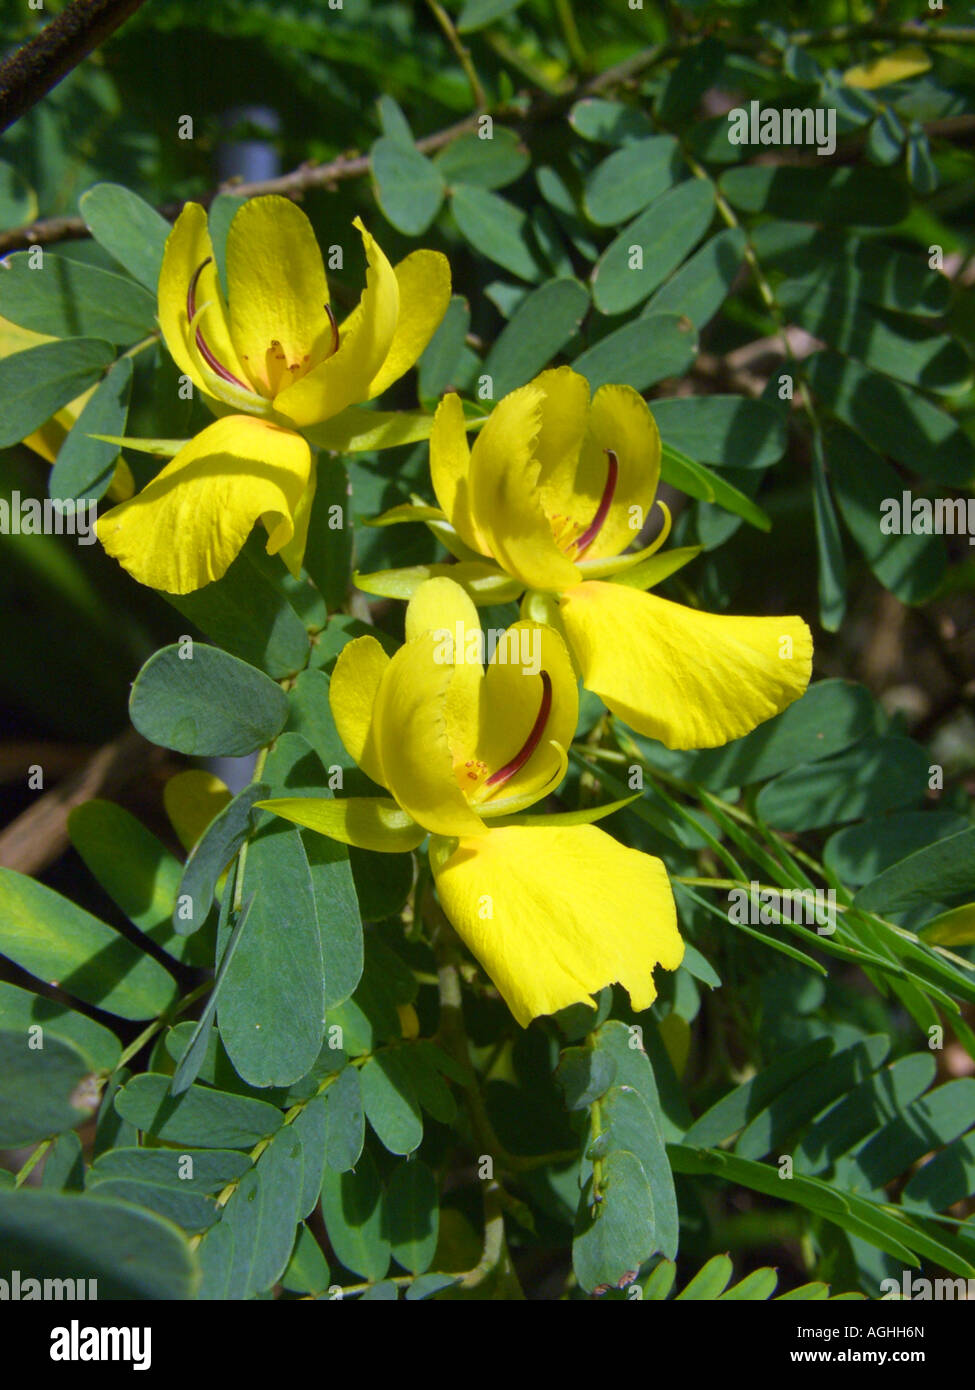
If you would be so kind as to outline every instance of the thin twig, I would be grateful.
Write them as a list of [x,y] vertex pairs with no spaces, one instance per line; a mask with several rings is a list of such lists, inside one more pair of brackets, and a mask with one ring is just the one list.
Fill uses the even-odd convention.
[[437,0],[427,0],[428,5],[443,33],[462,67],[471,89],[475,107],[480,113],[486,109],[487,103],[485,91],[475,68],[469,51],[464,45],[449,15]]
[[71,0],[67,7],[38,34],[18,49],[0,65],[0,131],[5,130],[27,112],[142,5],[146,0]]

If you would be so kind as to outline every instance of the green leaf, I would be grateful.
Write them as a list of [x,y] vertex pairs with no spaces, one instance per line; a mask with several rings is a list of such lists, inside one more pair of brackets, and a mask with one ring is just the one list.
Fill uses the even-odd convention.
[[[232,1258],[224,1263],[225,1298],[242,1301],[269,1290],[284,1273],[293,1248],[302,1183],[302,1144],[292,1125],[281,1129],[227,1202],[221,1224],[232,1236]],[[205,1266],[204,1247],[210,1238],[208,1234],[201,1245],[200,1257]]]
[[329,1168],[336,1172],[348,1171],[357,1164],[363,1149],[365,1123],[359,1069],[352,1066],[345,1066],[327,1092],[328,1104],[328,1129],[326,1159]]
[[439,1228],[439,1214],[437,1184],[433,1173],[420,1159],[414,1159],[396,1166],[387,1185],[385,1201],[385,1211],[393,1257],[402,1268],[415,1275],[421,1275],[430,1268],[436,1250]]
[[63,341],[45,343],[0,360],[0,398],[4,406],[3,420],[0,424],[0,449],[23,440],[64,406],[96,384],[114,357],[114,348],[107,342],[86,338],[70,338]]
[[470,325],[470,312],[467,300],[456,295],[451,298],[445,315],[419,360],[419,394],[422,401],[436,400],[451,386],[456,388],[460,383],[457,378],[465,350],[465,341]]
[[266,782],[251,784],[230,801],[211,821],[192,850],[184,866],[173,909],[173,926],[177,932],[187,935],[202,927],[210,912],[219,879],[229,862],[240,850],[254,828],[254,803],[268,795],[269,787]]
[[95,878],[138,930],[150,937],[164,950],[176,959],[202,965],[204,957],[196,943],[192,945],[174,933],[170,918],[179,888],[182,869],[179,863],[152,833],[124,808],[96,797],[72,809],[68,819],[68,833],[74,846]]
[[634,1154],[620,1149],[610,1153],[602,1164],[598,1179],[598,1202],[591,1177],[582,1194],[574,1231],[572,1254],[574,1271],[581,1287],[590,1292],[603,1286],[624,1286],[654,1251],[653,1196],[641,1163]]
[[423,1136],[423,1121],[408,1070],[398,1050],[386,1049],[369,1058],[360,1070],[362,1101],[366,1116],[384,1146],[393,1154],[409,1154],[419,1146]]
[[0,228],[5,229],[19,227],[32,221],[37,215],[38,204],[36,196],[24,177],[14,168],[5,162],[0,162]]
[[245,884],[256,896],[238,945],[228,968],[218,1008],[221,1038],[238,1074],[252,1086],[284,1086],[296,1081],[310,1069],[321,1050],[324,1024],[324,991],[320,933],[310,872],[299,832],[290,826],[274,825],[259,833],[248,847]]
[[673,185],[685,170],[677,141],[671,135],[655,135],[648,138],[628,143],[612,153],[592,170],[585,183],[584,206],[591,221],[600,226],[618,225],[641,211]]
[[931,901],[950,902],[955,898],[966,899],[971,897],[975,886],[975,828],[970,828],[919,850],[894,864],[869,882],[855,895],[854,904],[868,912],[902,912]]
[[[701,329],[709,322],[726,298],[743,262],[746,239],[741,228],[727,228],[710,239],[681,266],[676,272],[651,298],[642,313],[647,314],[670,312],[678,313],[689,318],[696,328]],[[698,398],[699,404],[711,398]]]
[[587,1152],[593,1159],[622,1151],[633,1153],[640,1162],[652,1193],[654,1226],[653,1247],[667,1258],[676,1258],[679,1240],[678,1210],[672,1174],[656,1119],[642,1096],[632,1088],[616,1084],[602,1097],[593,1113],[593,1141]]
[[434,1043],[423,1040],[415,1040],[402,1051],[402,1057],[414,1091],[421,1107],[443,1124],[452,1124],[456,1117],[457,1107],[453,1094],[442,1076],[438,1063],[444,1056],[442,1050]]
[[71,1043],[53,1036],[44,1038],[42,1031],[31,1035],[19,1029],[15,1031],[0,1030],[0,1147],[7,1149],[25,1147],[64,1130],[72,1129],[91,1118],[98,1104],[97,1089],[86,1083],[93,1070],[92,1063]]
[[881,528],[882,504],[888,499],[895,499],[899,510],[904,483],[894,468],[870,449],[858,435],[840,424],[834,424],[825,436],[824,453],[829,468],[833,492],[843,519],[863,553],[871,569],[883,585],[906,603],[918,603],[931,596],[941,583],[946,567],[945,543],[936,535],[885,534]]
[[171,1223],[131,1205],[86,1194],[58,1194],[25,1190],[0,1193],[0,1242],[11,1268],[20,1268],[36,1279],[88,1281],[88,1296],[106,1300],[185,1300],[193,1297],[198,1277],[195,1261],[186,1238]]
[[4,981],[0,981],[0,1030],[26,1034],[29,1028],[40,1025],[45,1037],[49,1034],[68,1041],[90,1059],[96,1069],[109,1072],[116,1067],[121,1051],[121,1042],[108,1028],[58,1002],[43,997]]
[[282,1124],[282,1114],[267,1102],[195,1085],[178,1098],[173,1098],[169,1093],[170,1077],[145,1072],[133,1078],[115,1096],[115,1108],[120,1115],[141,1130],[168,1143],[211,1149],[231,1148],[250,1149],[261,1139],[272,1135]]
[[621,145],[644,138],[654,132],[654,126],[648,116],[639,108],[600,98],[584,98],[574,104],[569,113],[569,123],[576,132],[585,139],[599,143]]
[[690,319],[674,314],[655,314],[639,318],[611,332],[581,354],[573,363],[573,369],[587,377],[593,390],[606,383],[626,384],[640,392],[666,378],[682,375],[693,363],[697,350],[697,337]]
[[[813,684],[799,700],[749,734],[722,747],[688,755],[687,774],[690,780],[716,790],[763,781],[787,771],[800,763],[811,763],[838,753],[876,730],[875,704],[866,688],[846,680],[829,679]],[[654,752],[647,740],[634,736],[641,749]]]
[[668,1063],[655,1024],[645,1021],[641,1035],[636,1034],[618,1020],[607,1020],[592,1035],[593,1046],[613,1057],[616,1065],[616,1084],[634,1089],[645,1102],[664,1138],[669,1141],[682,1135],[692,1121],[683,1093]]
[[[85,1185],[85,1167],[81,1142],[74,1130],[65,1130],[56,1137],[46,1155],[41,1178],[41,1186],[44,1190],[81,1192]],[[8,1174],[12,1182],[14,1177]]]
[[194,643],[191,657],[186,659],[183,643],[162,648],[147,661],[133,683],[129,707],[133,725],[150,741],[192,756],[243,756],[270,742],[284,728],[288,713],[287,697],[280,687],[252,666],[216,648]]
[[[343,606],[350,586],[354,526],[349,511],[349,473],[341,460],[321,456],[318,461],[316,487],[303,566],[321,594],[330,613]],[[297,665],[307,665],[307,655]],[[307,633],[303,633],[303,641],[307,645]]]
[[61,447],[50,476],[48,488],[50,497],[101,499],[111,483],[119,453],[118,446],[105,443],[93,436],[110,434],[122,435],[125,430],[133,370],[131,358],[121,358],[110,370],[96,388]]
[[9,869],[0,868],[0,951],[21,968],[64,991],[119,1017],[140,1020],[154,1017],[172,1004],[177,994],[176,982],[161,965],[138,949],[110,927],[40,883]]
[[228,1185],[239,1180],[251,1167],[251,1161],[246,1155],[235,1150],[176,1149],[139,1147],[111,1149],[97,1157],[88,1173],[88,1186],[92,1188],[109,1179],[126,1179],[185,1189],[200,1194],[216,1196]]
[[727,1286],[733,1274],[733,1266],[729,1256],[721,1254],[714,1257],[705,1264],[677,1296],[677,1300],[690,1301],[711,1301],[719,1298]]
[[485,27],[508,14],[519,7],[523,0],[465,0],[457,21],[457,28],[460,33],[472,32]]
[[589,307],[590,301],[587,289],[574,279],[555,279],[529,293],[520,304],[493,345],[484,365],[484,372],[492,377],[494,397],[499,398],[527,382],[548,365],[576,334]]
[[288,1265],[281,1279],[283,1287],[289,1291],[301,1294],[323,1294],[329,1287],[331,1280],[328,1264],[314,1235],[307,1225],[302,1225]]
[[706,231],[714,215],[714,189],[708,180],[690,179],[675,186],[658,198],[638,217],[616,237],[597,262],[592,275],[593,296],[597,309],[606,314],[622,313],[640,303],[661,284],[685,258]]
[[712,37],[704,37],[687,49],[667,75],[666,80],[657,98],[656,115],[659,121],[671,127],[682,123],[694,114],[705,92],[719,83],[726,56],[726,49],[720,41]]
[[[213,984],[205,1006],[178,1056],[169,1091],[174,1098],[182,1095],[195,1080],[206,1064],[211,1042],[215,1042],[214,1021],[217,1004],[231,962],[235,954],[254,900],[253,893],[245,903],[231,926],[231,890],[229,885],[221,908],[221,916],[216,939],[221,942],[229,931]],[[171,1033],[167,1038],[167,1048],[170,1040]]]
[[879,1189],[903,1174],[916,1162],[934,1149],[950,1143],[975,1123],[975,1080],[967,1077],[949,1082],[929,1092],[872,1136],[852,1157],[849,1177],[860,1179],[866,1189]]
[[540,279],[540,271],[529,241],[526,214],[513,204],[486,189],[459,184],[454,187],[451,204],[454,217],[463,236],[479,253],[523,280],[532,282]]
[[221,1216],[221,1210],[212,1198],[164,1185],[127,1179],[108,1179],[97,1185],[97,1196],[101,1199],[116,1199],[152,1212],[166,1219],[190,1234],[198,1234],[217,1222]]
[[770,1298],[777,1286],[778,1280],[777,1270],[770,1268],[762,1268],[753,1272],[719,1296],[721,1301],[764,1301]]
[[298,1205],[298,1215],[304,1219],[312,1212],[317,1204],[320,1192],[327,1145],[328,1116],[327,1112],[328,1098],[326,1093],[313,1098],[294,1119],[292,1127],[301,1139],[303,1160],[303,1183]]
[[736,396],[711,395],[678,398],[654,401],[651,408],[663,438],[673,449],[707,465],[743,469],[768,467],[782,457],[786,449],[787,437],[782,414],[766,401]]
[[859,886],[871,881],[883,871],[912,853],[967,828],[967,818],[950,811],[924,810],[883,816],[836,832],[826,843],[822,862],[844,883]]
[[530,162],[528,150],[514,131],[494,124],[490,138],[482,138],[474,132],[467,133],[452,141],[434,157],[434,162],[444,180],[450,185],[461,183],[471,186],[496,189],[513,182],[523,174]]
[[933,159],[927,134],[919,122],[913,121],[909,129],[907,143],[907,174],[913,189],[923,198],[932,193],[939,185],[938,171]]
[[896,164],[908,135],[892,107],[886,106],[879,109],[880,113],[871,126],[867,140],[867,158],[873,164]]
[[925,1163],[909,1180],[902,1194],[902,1201],[905,1207],[918,1207],[933,1213],[946,1211],[956,1203],[967,1200],[975,1186],[975,1132],[970,1132],[952,1143]]
[[398,140],[402,143],[411,146],[415,144],[415,138],[411,127],[402,109],[392,96],[384,93],[379,96],[376,103],[381,124],[384,135]]
[[665,442],[662,447],[661,476],[663,480],[698,500],[715,503],[725,510],[743,518],[760,530],[767,531],[771,529],[771,521],[767,514],[747,496],[723,478],[678,451]]
[[148,204],[129,189],[117,184],[99,183],[83,194],[79,201],[80,211],[95,240],[143,285],[156,292],[166,239],[171,229],[169,223]]
[[929,480],[963,488],[975,478],[975,448],[950,415],[907,387],[838,354],[824,350],[807,358],[803,366],[809,383],[839,419],[859,433],[876,452],[887,455]]
[[854,233],[771,220],[754,228],[750,235],[757,258],[763,264],[776,267],[792,277],[828,286],[833,293],[844,293],[854,302],[916,315],[941,317],[950,303],[950,281],[943,274],[930,268],[924,255],[897,250],[873,238],[858,238]]
[[[265,671],[275,680],[293,676],[307,664],[309,655],[309,636],[304,624],[278,587],[267,578],[245,549],[238,555],[224,575],[217,581],[186,595],[163,595],[169,603],[203,633],[236,657]],[[318,472],[320,477],[330,462],[323,460]]]
[[566,1106],[569,1111],[587,1109],[611,1087],[617,1073],[615,1061],[610,1053],[584,1046],[565,1049],[561,1055],[556,1077],[564,1093]]
[[135,281],[47,251],[36,268],[32,268],[33,250],[12,254],[5,262],[6,269],[0,280],[0,313],[17,325],[61,339],[88,338],[124,346],[140,340],[155,330],[156,303],[152,295]]
[[390,1241],[385,1232],[384,1203],[379,1177],[371,1157],[367,1151],[362,1154],[355,1171],[337,1173],[326,1167],[322,1191],[322,1212],[331,1245],[343,1265],[366,1280],[376,1282],[383,1278],[388,1268],[391,1251]]
[[853,1088],[810,1127],[795,1153],[796,1164],[805,1172],[816,1173],[831,1168],[838,1159],[883,1124],[894,1119],[909,1107],[933,1081],[936,1073],[936,1063],[931,1052],[910,1054],[899,1059]]
[[909,194],[903,183],[882,170],[863,166],[834,168],[753,165],[729,170],[720,179],[720,189],[733,206],[743,211],[804,222],[819,222],[835,225],[887,227],[900,222],[910,211]]
[[962,345],[946,333],[934,333],[928,323],[873,306],[862,306],[853,298],[849,284],[824,283],[819,277],[782,282],[776,295],[791,320],[813,335],[876,371],[922,389],[952,395],[964,389],[971,379],[971,362]]
[[445,192],[445,182],[437,166],[413,145],[408,145],[398,138],[384,135],[372,145],[371,163],[379,205],[388,221],[404,234],[416,236],[427,230],[440,208]]
[[[330,1009],[350,996],[359,982],[363,966],[363,938],[361,918],[348,848],[325,836],[302,830],[301,837],[308,860],[320,932],[325,981],[325,1008]],[[327,774],[306,739],[290,731],[280,736],[265,765],[264,774],[273,795],[313,797],[331,800],[332,793],[324,782],[336,776],[338,769],[333,765]],[[326,694],[324,704],[317,710],[312,709],[312,717],[323,716],[324,737],[329,740],[338,738],[331,724]],[[300,692],[300,699],[308,689],[313,691],[319,682],[309,673],[310,684]],[[325,677],[322,683],[326,691],[328,683]]]
[[745,1127],[751,1117],[760,1112],[796,1078],[811,1074],[828,1059],[833,1048],[832,1039],[824,1037],[804,1046],[788,1051],[746,1082],[742,1083],[713,1104],[685,1133],[683,1143],[692,1148],[712,1147],[725,1142]]
[[818,587],[820,619],[824,628],[831,632],[838,630],[846,611],[845,561],[838,521],[827,481],[822,438],[817,431],[813,443],[812,473],[813,477],[813,507],[818,565]]
[[839,823],[922,801],[927,784],[928,754],[920,745],[904,737],[874,737],[835,757],[792,769],[764,787],[759,793],[755,807],[762,819],[782,830],[808,829]]
[[836,1052],[813,1071],[805,1073],[778,1092],[762,1110],[751,1118],[735,1145],[735,1153],[743,1158],[760,1159],[773,1152],[797,1129],[829,1104],[869,1077],[884,1060],[890,1048],[890,1039],[884,1034],[876,1034]]

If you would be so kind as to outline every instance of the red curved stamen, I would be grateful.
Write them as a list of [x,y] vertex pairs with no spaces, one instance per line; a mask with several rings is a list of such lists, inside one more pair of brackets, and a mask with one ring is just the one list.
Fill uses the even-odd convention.
[[[204,339],[201,329],[197,326],[195,333],[195,341],[201,355],[214,372],[227,382],[236,385],[249,392],[251,388],[228,370],[214,355]],[[197,268],[191,280],[187,294],[187,320],[192,323],[196,310],[196,288],[203,269],[212,261],[213,257],[207,257]]]
[[333,312],[330,305],[326,303],[324,309],[330,323],[332,335],[332,346],[329,356],[334,355],[337,351],[339,347],[340,338],[338,326]]
[[545,670],[539,672],[543,685],[543,692],[538,714],[526,741],[522,748],[510,762],[486,779],[485,786],[496,787],[506,782],[520,770],[532,755],[540,742],[551,711],[552,697],[552,685],[550,676]]
[[618,457],[612,449],[605,449],[608,460],[608,476],[602,497],[592,523],[576,540],[576,551],[577,559],[589,547],[596,538],[606,520],[614,495],[618,479],[619,470]]

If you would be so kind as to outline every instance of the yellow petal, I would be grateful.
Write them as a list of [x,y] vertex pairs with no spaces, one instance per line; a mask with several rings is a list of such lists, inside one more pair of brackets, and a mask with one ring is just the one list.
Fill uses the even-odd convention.
[[623,846],[593,825],[566,828],[496,828],[478,840],[461,839],[452,853],[444,843],[435,840],[430,850],[437,888],[446,916],[497,986],[519,1024],[526,1027],[532,1018],[578,1003],[592,1004],[592,993],[618,980],[628,991],[635,1011],[646,1009],[655,997],[654,966],[676,969],[684,955],[672,893],[664,865],[659,860]]
[[449,391],[437,407],[430,435],[430,470],[435,495],[444,513],[464,543],[477,553],[487,556],[489,542],[480,532],[471,510],[470,485],[471,450],[468,442],[463,408],[459,395]]
[[412,253],[394,268],[399,291],[399,307],[397,325],[384,362],[370,384],[369,398],[377,396],[412,367],[426,347],[443,318],[450,300],[451,278],[449,262],[441,253],[429,250],[419,250]]
[[593,580],[562,595],[562,618],[571,650],[581,670],[584,685],[599,695],[610,709],[640,733],[656,738],[674,750],[716,747],[744,735],[794,702],[804,691],[811,675],[812,639],[808,627],[797,617],[744,617],[716,615],[691,609],[623,585]]
[[221,577],[239,552],[256,520],[262,519],[269,532],[268,553],[275,553],[294,535],[294,517],[308,482],[311,464],[310,448],[300,435],[252,416],[229,416],[215,422],[190,441],[137,496],[110,510],[97,521],[98,536],[104,546],[141,584],[182,595]]
[[[489,776],[497,774],[516,759],[535,729],[538,744],[527,760],[514,774],[492,788],[485,782],[474,799],[482,815],[489,815],[496,810],[494,803],[518,799],[520,805],[530,805],[543,791],[551,790],[552,779],[564,764],[562,752],[572,742],[578,720],[578,683],[564,641],[552,628],[529,621],[519,621],[508,628],[495,649],[481,690],[481,729],[476,756],[485,764]],[[542,672],[549,678],[548,714],[543,728],[536,729],[545,698]]]
[[354,847],[381,852],[399,853],[414,850],[428,833],[419,826],[391,799],[376,797],[354,797],[343,799],[313,798],[280,798],[255,803],[258,808],[268,810],[287,820]]
[[880,88],[929,71],[932,60],[922,47],[913,44],[878,56],[867,63],[850,68],[843,75],[843,85],[869,90]]
[[445,712],[448,741],[455,766],[473,756],[478,740],[479,703],[483,674],[483,638],[477,608],[464,589],[447,577],[436,577],[422,583],[408,603],[404,630],[408,642],[432,632],[436,640],[435,656],[453,663],[454,674],[447,688],[445,699]]
[[533,384],[510,393],[495,408],[473,446],[469,476],[470,511],[490,549],[486,550],[506,571],[534,589],[561,589],[579,582],[577,570],[557,547],[537,493],[539,465],[532,449],[541,427],[544,393]]
[[166,242],[158,289],[158,319],[168,350],[179,368],[205,394],[219,393],[220,381],[202,362],[187,315],[187,295],[197,270],[207,261],[196,282],[195,301],[198,314],[204,305],[209,306],[199,320],[198,325],[210,350],[219,362],[244,383],[248,379],[239,360],[231,338],[226,306],[215,265],[205,209],[199,204],[189,202],[181,212]]
[[[297,205],[281,196],[263,196],[244,202],[232,219],[227,238],[226,256],[231,335],[240,359],[250,379],[262,394],[271,398],[292,381],[289,373],[309,367],[331,351],[333,332],[325,310],[328,288],[321,254],[309,219]],[[272,341],[278,343],[283,362],[272,348]]]
[[189,769],[169,777],[163,788],[163,802],[165,811],[183,847],[188,851],[192,850],[214,818],[231,802],[232,795],[224,782],[216,776],[201,769]]
[[426,829],[446,836],[485,834],[484,825],[468,804],[455,779],[447,726],[447,692],[454,673],[453,665],[435,659],[436,641],[432,634],[426,634],[402,647],[393,657],[382,678],[374,710],[374,742],[387,786],[402,808]]
[[367,260],[367,284],[358,305],[341,326],[339,350],[274,398],[275,410],[298,426],[312,425],[330,418],[352,404],[368,399],[372,382],[378,375],[389,352],[396,330],[399,313],[399,287],[393,268],[379,246],[356,217],[354,224],[361,233]]
[[313,505],[317,487],[317,459],[313,456],[310,465],[307,484],[299,500],[292,519],[293,525],[293,532],[279,547],[273,544],[276,538],[273,534],[270,538],[268,548],[280,554],[283,561],[294,579],[300,578],[302,569]]
[[366,774],[379,785],[386,785],[375,742],[373,730],[373,716],[376,699],[383,676],[389,664],[389,658],[378,641],[369,635],[348,643],[340,652],[330,679],[329,700],[336,728],[346,749]]
[[579,520],[587,527],[593,519],[606,487],[609,461],[607,451],[612,451],[617,461],[618,472],[609,511],[597,535],[583,553],[586,560],[618,555],[635,541],[652,507],[660,475],[661,443],[658,428],[650,410],[640,395],[629,386],[607,385],[599,388],[593,399],[586,438],[581,453],[576,481],[577,495],[586,502]]
[[544,371],[533,380],[532,385],[542,390],[541,425],[534,450],[539,466],[539,489],[545,511],[550,515],[565,514],[567,503],[573,496],[579,453],[585,436],[590,402],[590,389],[587,379],[566,366]]

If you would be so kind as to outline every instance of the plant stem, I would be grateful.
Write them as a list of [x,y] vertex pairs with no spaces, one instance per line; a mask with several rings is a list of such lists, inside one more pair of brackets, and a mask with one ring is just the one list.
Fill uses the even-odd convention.
[[484,111],[488,105],[485,92],[475,68],[468,49],[464,46],[450,17],[438,0],[427,0],[428,6],[433,14],[463,69],[471,89],[475,107],[478,112]]
[[576,22],[571,0],[554,0],[555,10],[562,28],[568,50],[577,69],[582,73],[591,72],[592,65],[590,57],[582,41]]

